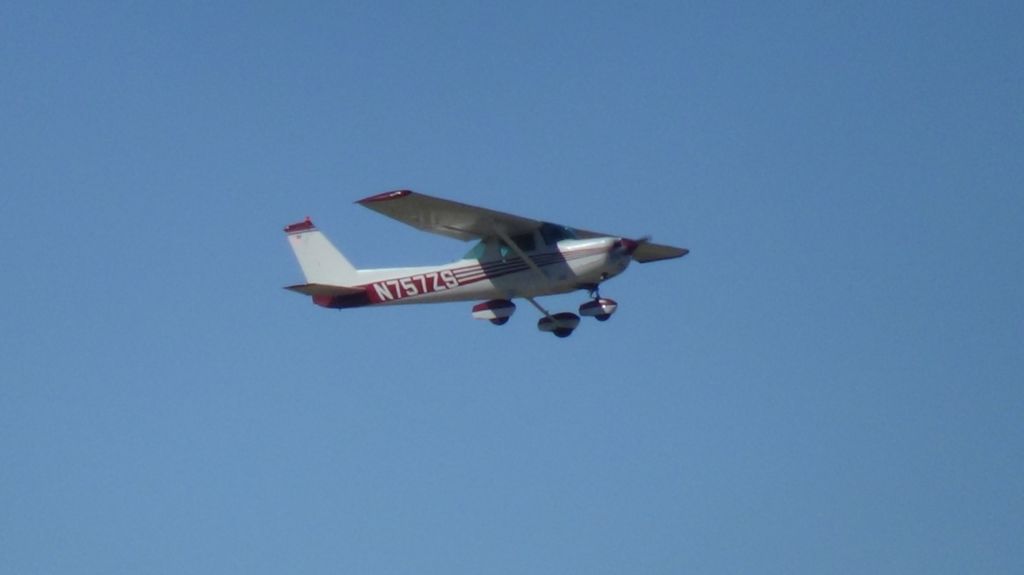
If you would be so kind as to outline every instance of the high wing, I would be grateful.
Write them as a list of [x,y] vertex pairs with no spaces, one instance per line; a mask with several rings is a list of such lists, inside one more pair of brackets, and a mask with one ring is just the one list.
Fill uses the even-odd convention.
[[540,227],[543,222],[421,194],[406,190],[400,190],[371,196],[358,201],[361,205],[421,230],[446,236],[465,241],[477,239],[496,237],[496,229],[510,235],[530,232]]
[[[476,239],[512,236],[532,232],[546,223],[541,221],[417,193],[409,190],[398,190],[368,197],[356,202],[370,209],[421,230],[465,241]],[[646,240],[640,240],[632,258],[641,263],[680,257],[688,253],[688,249],[652,243]],[[609,234],[578,229],[573,229],[579,239],[603,237],[621,237],[616,234]]]

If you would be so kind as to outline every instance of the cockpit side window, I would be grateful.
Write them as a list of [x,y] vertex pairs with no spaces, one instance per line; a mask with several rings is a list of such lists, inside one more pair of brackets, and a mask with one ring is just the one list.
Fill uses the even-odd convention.
[[[477,242],[462,258],[480,260],[492,258],[496,256],[506,259],[516,256],[516,251],[502,240],[495,238],[490,238]],[[546,245],[552,245],[561,239],[571,238],[575,237],[569,229],[551,224],[545,224],[540,229],[540,237]],[[531,252],[538,250],[538,240],[536,232],[531,232],[513,236],[509,238],[520,251]]]
[[536,244],[533,232],[529,233],[517,235],[510,238],[519,249],[525,252],[529,252],[536,249]]
[[539,229],[541,235],[545,243],[550,246],[555,244],[559,241],[567,239],[577,239],[575,231],[570,228],[547,222],[544,222]]

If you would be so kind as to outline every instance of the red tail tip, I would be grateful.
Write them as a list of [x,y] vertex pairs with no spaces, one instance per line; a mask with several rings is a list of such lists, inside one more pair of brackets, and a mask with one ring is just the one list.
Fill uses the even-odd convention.
[[285,227],[284,230],[287,233],[291,233],[303,231],[316,228],[315,227],[310,217],[307,216],[304,221],[296,223],[291,224]]

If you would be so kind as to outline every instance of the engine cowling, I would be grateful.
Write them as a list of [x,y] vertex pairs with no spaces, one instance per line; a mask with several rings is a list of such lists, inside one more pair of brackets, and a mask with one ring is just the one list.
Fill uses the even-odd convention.
[[610,318],[613,313],[617,310],[617,302],[608,298],[599,298],[585,303],[579,306],[579,315],[587,317],[594,317],[600,321],[605,321]]
[[513,301],[508,300],[496,299],[474,305],[472,309],[472,314],[474,319],[487,320],[496,325],[501,325],[507,322],[515,311],[516,307]]

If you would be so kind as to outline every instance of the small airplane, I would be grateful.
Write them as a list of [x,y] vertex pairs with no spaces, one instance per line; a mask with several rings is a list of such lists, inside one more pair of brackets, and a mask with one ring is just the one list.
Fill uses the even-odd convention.
[[[599,284],[623,272],[632,260],[642,263],[686,256],[688,249],[652,243],[648,238],[632,239],[611,234],[594,232],[513,215],[404,190],[372,195],[356,203],[421,230],[465,241],[479,240],[460,260],[444,265],[420,267],[377,269],[356,269],[308,219],[283,228],[307,282],[284,288],[310,296],[318,306],[340,309],[367,306],[485,300],[472,307],[472,317],[502,326],[517,309],[513,299],[522,297],[541,312],[538,329],[564,339],[578,327],[581,315],[605,321],[617,310],[617,301],[600,296]],[[572,292],[586,289],[591,299],[578,307],[579,315],[569,312],[552,313],[536,302],[537,297]]]

